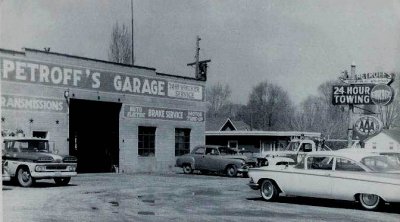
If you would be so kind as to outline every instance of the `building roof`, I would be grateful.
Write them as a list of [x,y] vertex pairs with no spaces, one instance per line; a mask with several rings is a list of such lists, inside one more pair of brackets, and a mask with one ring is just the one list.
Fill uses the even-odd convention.
[[206,131],[205,134],[207,136],[297,136],[316,137],[320,137],[322,133],[312,132],[291,131]]
[[242,131],[251,130],[250,126],[242,121],[231,120],[230,118],[207,118],[206,121],[206,131],[224,131],[228,130],[235,131],[237,130]]
[[[84,60],[98,62],[102,63],[115,65],[127,67],[131,67],[141,69],[156,71],[157,70],[155,68],[142,66],[127,64],[120,63],[109,61],[91,58],[73,55],[62,53],[55,52],[51,51],[47,51],[29,48],[23,48],[23,51],[18,51],[0,48],[0,52],[14,55],[16,54],[25,55],[27,51],[28,52],[31,52],[48,54],[66,57]],[[185,76],[184,76],[169,74],[164,73],[156,72],[156,75],[161,76],[172,77],[180,79],[184,79],[196,81],[202,81],[204,82],[206,80]]]
[[383,133],[395,140],[399,143],[400,143],[400,128],[395,128],[391,129],[383,130],[382,134]]

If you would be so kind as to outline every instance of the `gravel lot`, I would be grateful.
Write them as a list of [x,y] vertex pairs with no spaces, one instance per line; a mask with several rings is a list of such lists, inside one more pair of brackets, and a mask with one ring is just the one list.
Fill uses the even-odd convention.
[[81,174],[72,179],[70,185],[63,187],[56,187],[52,180],[42,180],[37,182],[33,188],[23,188],[9,184],[3,184],[3,221],[134,221],[399,221],[400,215],[399,206],[386,206],[379,212],[370,212],[359,209],[357,204],[350,202],[305,198],[295,198],[283,197],[273,203],[266,202],[261,199],[258,191],[253,191],[246,185],[248,178],[230,178],[212,175],[186,175],[178,173],[165,175],[155,174]]

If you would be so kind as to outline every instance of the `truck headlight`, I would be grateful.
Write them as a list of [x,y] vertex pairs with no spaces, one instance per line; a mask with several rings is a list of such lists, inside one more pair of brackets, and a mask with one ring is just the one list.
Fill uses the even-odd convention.
[[46,170],[46,166],[42,166],[40,165],[35,167],[35,171],[39,172],[44,171]]
[[67,166],[67,171],[71,171],[72,172],[76,170],[75,166]]

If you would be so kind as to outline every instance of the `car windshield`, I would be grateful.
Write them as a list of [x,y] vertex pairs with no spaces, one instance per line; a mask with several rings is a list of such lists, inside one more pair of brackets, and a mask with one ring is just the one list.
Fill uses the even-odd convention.
[[14,149],[18,149],[23,152],[49,152],[49,148],[48,143],[47,141],[33,140],[23,140],[21,141],[16,141],[10,142],[10,146],[8,148]]
[[376,172],[398,171],[400,170],[400,164],[397,163],[391,159],[386,156],[372,156],[370,157],[366,157],[361,160],[361,162],[373,171]]

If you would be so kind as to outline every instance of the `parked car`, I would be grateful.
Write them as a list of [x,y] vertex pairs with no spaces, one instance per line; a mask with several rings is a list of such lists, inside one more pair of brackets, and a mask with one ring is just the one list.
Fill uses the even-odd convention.
[[273,166],[250,169],[249,172],[250,182],[248,185],[255,190],[259,189],[262,197],[268,201],[273,201],[280,195],[315,197],[322,198],[359,201],[362,207],[368,210],[375,210],[384,202],[400,202],[400,175],[395,173],[400,171],[400,166],[387,157],[369,152],[324,151],[309,153],[305,158],[296,165],[292,166]]
[[246,162],[248,159],[246,156],[238,154],[236,151],[228,147],[216,146],[212,146],[209,145],[205,146],[199,146],[194,148],[191,153],[178,157],[176,161],[176,167],[183,167],[183,172],[187,174],[191,173],[195,170],[199,170],[202,172],[214,172],[225,173],[228,177],[233,177],[237,175],[237,173],[241,173],[247,176],[248,168],[249,168]]
[[48,140],[40,138],[10,137],[5,137],[3,141],[3,150],[2,154],[3,164],[3,172],[7,171],[9,176],[16,179],[20,186],[25,187],[31,186],[36,180],[43,179],[54,179],[55,183],[59,185],[67,185],[72,177],[77,175],[76,171],[77,163],[77,158],[66,155],[59,155],[51,153]]

